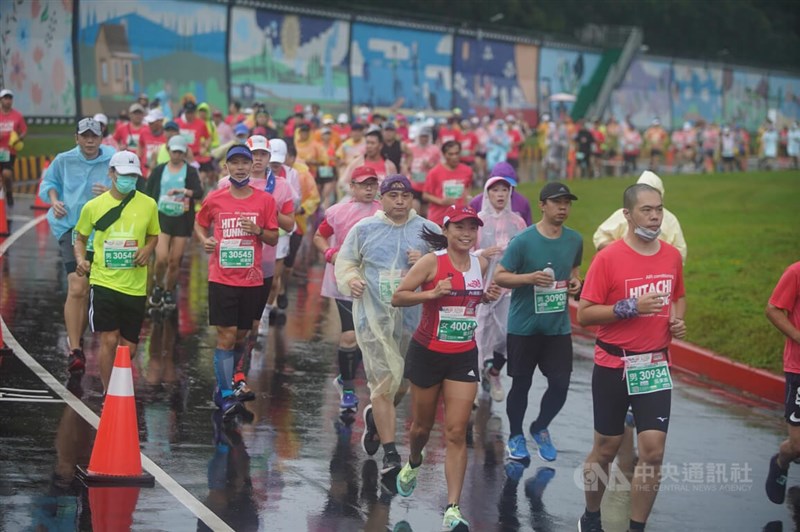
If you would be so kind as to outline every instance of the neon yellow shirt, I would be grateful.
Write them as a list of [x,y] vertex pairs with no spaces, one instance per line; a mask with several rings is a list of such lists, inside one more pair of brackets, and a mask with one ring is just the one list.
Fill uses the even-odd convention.
[[[133,256],[137,250],[144,246],[147,236],[157,236],[160,232],[157,204],[153,199],[138,191],[133,198],[125,207],[119,219],[105,231],[95,230],[94,243],[95,252],[90,275],[90,284],[105,287],[127,295],[138,296],[146,296],[147,278],[147,267],[133,265]],[[120,204],[121,200],[115,199],[110,192],[106,192],[86,203],[81,212],[76,228],[81,235],[88,236],[94,228],[97,221],[112,208]]]

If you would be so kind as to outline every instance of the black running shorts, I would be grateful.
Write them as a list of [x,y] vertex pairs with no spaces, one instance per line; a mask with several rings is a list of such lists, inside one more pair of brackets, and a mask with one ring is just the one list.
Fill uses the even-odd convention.
[[445,354],[430,350],[415,340],[411,339],[406,357],[404,375],[408,379],[415,385],[425,389],[447,380],[463,382],[478,382],[480,379],[477,347],[465,352],[452,354]]
[[626,383],[623,379],[623,369],[608,368],[595,364],[592,377],[592,388],[594,419],[594,428],[596,432],[606,436],[618,436],[623,434],[625,418],[630,405],[634,415],[637,433],[647,430],[658,430],[667,433],[671,408],[671,390],[664,390],[647,394],[642,394],[629,396]]
[[104,332],[119,331],[120,335],[127,341],[138,344],[142,324],[144,319],[147,296],[135,296],[124,294],[106,287],[92,285],[90,289],[90,297],[89,320],[92,332]]
[[260,318],[260,312],[263,312],[263,307],[258,308],[259,296],[263,289],[263,285],[245,287],[231,286],[213,282],[209,282],[208,293],[209,324],[213,326],[228,327],[236,326],[238,330],[251,330],[253,321]]
[[795,373],[785,372],[785,418],[787,423],[792,426],[800,426],[800,374]]
[[509,377],[532,377],[537,366],[544,376],[549,377],[572,373],[573,351],[571,335],[534,335],[528,336],[507,334],[507,351],[508,355],[507,370]]

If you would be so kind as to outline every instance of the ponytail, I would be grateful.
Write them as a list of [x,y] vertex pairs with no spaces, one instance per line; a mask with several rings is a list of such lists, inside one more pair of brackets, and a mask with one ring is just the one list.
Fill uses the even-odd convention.
[[441,234],[435,232],[431,230],[427,227],[423,227],[420,237],[435,251],[439,250],[446,249],[448,245],[447,237]]

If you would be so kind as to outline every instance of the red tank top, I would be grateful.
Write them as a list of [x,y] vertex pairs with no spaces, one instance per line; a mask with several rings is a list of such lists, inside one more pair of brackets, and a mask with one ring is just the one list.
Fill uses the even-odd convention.
[[437,262],[437,272],[435,278],[430,282],[423,283],[422,290],[433,290],[440,280],[451,278],[452,289],[449,294],[434,300],[424,302],[420,324],[412,337],[429,350],[446,354],[461,353],[475,348],[474,332],[477,325],[477,305],[480,304],[483,293],[483,282],[479,260],[475,255],[470,255],[470,269],[466,272],[460,272],[454,268],[445,250],[435,251]]

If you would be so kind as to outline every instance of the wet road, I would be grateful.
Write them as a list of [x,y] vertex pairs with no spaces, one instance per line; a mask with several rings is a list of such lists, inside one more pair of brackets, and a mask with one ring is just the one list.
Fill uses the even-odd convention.
[[[177,319],[147,324],[133,365],[142,451],[193,497],[236,530],[313,531],[438,530],[446,497],[443,469],[444,447],[440,424],[434,428],[415,495],[407,499],[381,491],[377,462],[367,458],[360,445],[363,424],[360,415],[350,423],[339,418],[337,395],[330,383],[335,374],[335,344],[339,325],[334,306],[319,296],[322,268],[311,268],[306,285],[295,284],[290,291],[290,318],[283,327],[272,327],[253,361],[248,380],[258,398],[247,405],[253,419],[232,430],[219,430],[211,401],[213,332],[206,324],[205,256],[194,246],[184,260]],[[157,483],[154,489],[86,492],[72,477],[75,463],[87,463],[94,437],[92,425],[64,402],[33,401],[28,397],[58,397],[21,359],[7,356],[0,361],[0,395],[9,388],[26,390],[22,399],[0,402],[0,530],[95,530],[131,527],[136,530],[203,530],[212,529],[184,505],[184,501]],[[677,375],[666,455],[665,479],[647,530],[761,530],[770,521],[782,521],[784,530],[794,530],[791,507],[771,505],[762,491],[767,461],[784,434],[779,407],[709,387],[685,376]],[[529,468],[516,471],[504,465],[504,444],[507,436],[506,405],[483,398],[476,412],[462,507],[474,530],[573,530],[583,507],[580,467],[592,441],[590,344],[577,338],[572,387],[565,407],[550,428],[560,457],[550,465],[535,457]],[[65,283],[54,240],[43,222],[23,234],[0,260],[0,312],[17,342],[55,378],[65,383],[66,345],[62,316]],[[94,344],[87,335],[88,368],[81,382],[68,386],[95,414],[100,412],[100,384]],[[623,484],[618,492],[607,494],[602,515],[606,531],[625,530],[629,501]],[[401,404],[398,441],[402,455],[407,457],[408,400]],[[525,426],[535,417],[544,380],[536,374]],[[20,200],[14,230],[32,213]],[[357,383],[362,406],[369,400],[362,374]],[[800,467],[790,471],[790,486],[800,484]],[[788,500],[800,499],[792,489]]]

